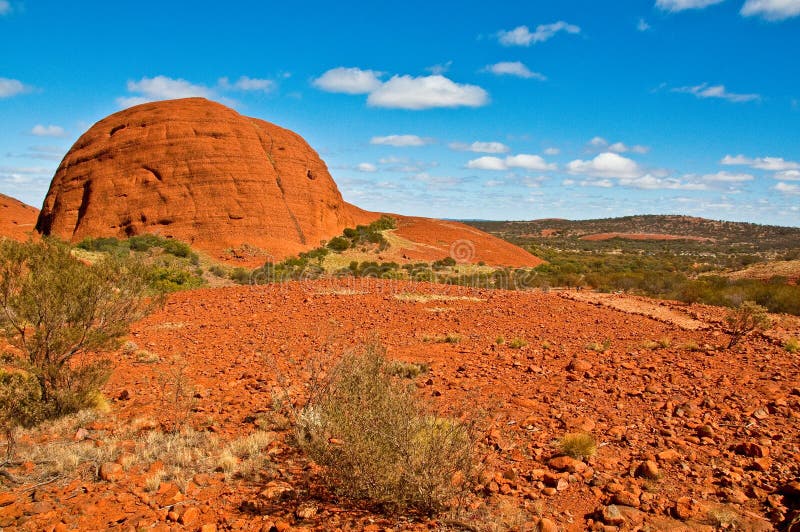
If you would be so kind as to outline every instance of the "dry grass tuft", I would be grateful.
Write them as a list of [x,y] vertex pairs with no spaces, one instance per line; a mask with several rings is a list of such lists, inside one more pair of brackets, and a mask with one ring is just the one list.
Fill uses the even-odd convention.
[[593,456],[597,450],[597,444],[595,438],[590,434],[582,432],[568,434],[561,438],[558,444],[559,451],[565,455],[578,459],[584,459]]

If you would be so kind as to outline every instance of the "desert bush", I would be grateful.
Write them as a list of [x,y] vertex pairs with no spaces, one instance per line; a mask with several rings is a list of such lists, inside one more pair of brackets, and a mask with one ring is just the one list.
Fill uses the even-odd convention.
[[596,453],[597,447],[595,438],[590,434],[581,432],[568,434],[560,439],[558,445],[559,451],[565,455],[578,459],[584,459],[592,456]]
[[41,392],[41,401],[46,417],[60,416],[97,403],[99,389],[109,376],[110,365],[102,360],[75,364],[78,356],[115,347],[119,339],[125,334],[130,323],[141,317],[158,302],[158,298],[148,298],[149,289],[147,268],[133,260],[110,256],[90,266],[73,257],[68,247],[52,240],[22,243],[5,240],[0,245],[0,329],[10,344],[20,350],[25,358],[18,363],[38,380]]
[[745,301],[737,307],[729,311],[725,317],[725,321],[730,335],[730,340],[728,346],[729,349],[735,346],[741,339],[754,330],[768,329],[772,323],[767,313],[767,309],[751,301]]
[[610,347],[611,341],[607,339],[602,342],[603,343],[594,341],[587,344],[586,349],[593,351],[600,353],[605,353]]
[[332,250],[336,252],[341,252],[346,250],[351,247],[351,242],[347,238],[341,237],[334,237],[327,243],[327,247]]
[[27,428],[33,426],[40,420],[42,415],[41,394],[41,389],[37,380],[33,375],[20,371],[5,371],[0,368],[0,429],[7,440],[7,458],[13,456],[14,450],[14,432],[17,427]]
[[453,333],[448,333],[444,335],[436,335],[434,336],[426,335],[422,338],[424,342],[437,343],[444,343],[455,344],[460,343],[461,339],[460,335]]
[[326,469],[325,479],[330,487],[342,496],[375,502],[388,510],[397,511],[410,508],[427,513],[434,513],[444,508],[465,491],[472,472],[472,441],[471,430],[457,421],[430,415],[409,384],[391,375],[382,348],[370,344],[362,352],[345,355],[313,392],[307,404],[297,416],[297,440],[301,448],[316,462]]
[[387,363],[387,373],[390,375],[403,378],[414,378],[429,371],[429,365],[425,363],[420,363],[396,361]]
[[528,343],[525,339],[517,337],[508,342],[508,346],[513,349],[520,349],[528,345]]
[[791,337],[784,342],[784,349],[788,352],[794,354],[800,351],[800,342],[797,338]]

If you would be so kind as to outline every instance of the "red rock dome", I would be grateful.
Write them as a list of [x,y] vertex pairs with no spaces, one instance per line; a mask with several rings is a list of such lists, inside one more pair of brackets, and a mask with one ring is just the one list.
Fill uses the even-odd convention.
[[318,246],[321,240],[340,234],[343,229],[377,218],[377,214],[368,213],[344,202],[324,162],[302,137],[275,124],[243,116],[227,107],[200,97],[143,104],[116,113],[101,120],[80,137],[61,162],[46,197],[36,227],[39,232],[77,242],[86,237],[110,236],[123,238],[148,232],[181,239],[200,249],[214,253],[248,244],[279,258]]

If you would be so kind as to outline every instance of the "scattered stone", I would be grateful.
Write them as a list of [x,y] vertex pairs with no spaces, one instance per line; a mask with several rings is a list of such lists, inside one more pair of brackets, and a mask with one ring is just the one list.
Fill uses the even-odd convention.
[[635,476],[648,479],[654,480],[660,478],[660,471],[658,465],[655,461],[650,460],[646,460],[639,465],[636,470]]
[[121,479],[124,475],[123,468],[120,464],[111,462],[107,462],[102,464],[100,468],[99,475],[102,480],[111,482],[115,482]]
[[744,456],[760,458],[768,457],[770,453],[768,447],[750,442],[745,442],[738,445],[733,449],[736,453]]
[[549,466],[558,471],[581,472],[587,469],[586,463],[568,456],[559,456],[551,459],[548,463]]
[[266,486],[264,490],[261,491],[260,495],[261,497],[270,501],[275,501],[282,500],[291,496],[294,494],[294,488],[286,482],[280,481],[270,481]]
[[677,451],[673,449],[669,449],[658,453],[657,456],[658,460],[664,462],[673,462],[677,461],[681,459],[681,454]]
[[601,517],[602,520],[605,524],[615,526],[620,526],[625,523],[625,519],[617,506],[613,504],[603,507]]

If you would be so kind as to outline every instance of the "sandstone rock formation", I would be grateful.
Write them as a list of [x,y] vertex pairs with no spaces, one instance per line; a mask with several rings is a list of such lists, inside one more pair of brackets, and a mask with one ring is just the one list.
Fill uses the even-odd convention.
[[[345,202],[320,156],[298,134],[262,120],[246,117],[223,105],[199,97],[142,104],[116,113],[94,124],[67,153],[56,172],[35,228],[41,233],[76,242],[88,237],[127,237],[148,232],[179,239],[222,260],[233,258],[247,266],[259,266],[268,257],[279,260],[319,246],[321,242],[341,234],[344,228],[368,223],[380,217]],[[536,266],[542,262],[524,250],[488,234],[459,223],[421,218],[398,217],[401,221],[393,253],[397,261],[436,260],[452,255],[460,262],[484,262],[489,265]],[[251,253],[231,255],[223,251],[244,249]]]
[[94,124],[73,146],[57,169],[36,227],[41,233],[78,241],[86,237],[110,236],[123,237],[150,232],[180,239],[209,252],[246,245],[258,247],[279,258],[318,246],[321,240],[337,235],[346,227],[367,222],[377,217],[344,202],[322,159],[299,135],[271,123],[244,116],[222,105],[199,97],[143,104],[118,112]]
[[14,198],[0,194],[0,237],[5,237],[17,240],[26,240],[33,234],[35,234],[34,228],[39,213],[38,209],[28,205]]

